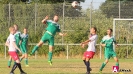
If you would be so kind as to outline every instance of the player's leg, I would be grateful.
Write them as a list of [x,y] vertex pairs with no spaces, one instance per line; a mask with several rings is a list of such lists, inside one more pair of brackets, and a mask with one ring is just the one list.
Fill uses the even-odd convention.
[[18,60],[17,58],[15,66],[16,65],[19,69],[21,74],[26,74],[22,69],[20,62],[19,58]]
[[87,73],[85,74],[90,74],[91,69],[90,66],[90,58],[86,58],[86,63]]
[[22,61],[25,56],[23,53],[22,56],[20,58],[20,63]]
[[119,62],[117,57],[114,57],[115,63],[116,61],[116,66],[119,66]]
[[111,57],[109,53],[105,53],[105,59],[106,59],[102,64],[100,68],[100,72],[101,74],[103,69],[109,61],[110,57]]
[[20,61],[22,61],[25,56],[24,53],[24,49],[22,44],[21,43],[20,47],[22,54],[21,58],[20,56]]
[[90,72],[92,69],[90,67],[90,59],[93,58],[93,57],[95,53],[90,51],[85,51],[87,52],[84,52],[83,60],[85,65],[86,65],[87,72],[86,73],[86,74],[90,74]]
[[10,55],[8,62],[8,67],[10,68],[12,60],[12,59]]
[[50,37],[48,41],[49,43],[49,48],[48,57],[48,61],[50,64],[51,66],[52,64],[52,59],[54,46],[54,37]]
[[[86,59],[84,54],[83,58],[82,58],[85,65],[86,67]],[[85,52],[84,53],[85,55]]]
[[100,66],[100,71],[104,70],[103,69],[109,61],[109,59],[106,59],[102,64],[101,68]]
[[42,40],[35,46],[34,47],[31,53],[30,54],[30,55],[34,54],[36,50],[38,50],[39,47],[43,45],[44,42]]
[[[85,55],[86,57],[86,52],[84,52],[84,54],[83,58],[82,58],[84,63],[87,69],[86,59]],[[88,68],[87,71],[88,73]]]
[[22,57],[26,59],[24,59],[25,63],[25,66],[28,67],[29,66],[28,63],[28,56],[27,51],[27,47],[26,46],[28,45],[22,45],[23,50],[22,54],[23,52],[24,57]]
[[48,40],[48,36],[49,37],[47,33],[45,33],[42,37],[39,43],[35,46],[34,47],[31,53],[30,54],[30,55],[34,54],[37,49],[41,46],[44,44],[42,43],[44,43]]
[[86,58],[87,52],[84,52],[83,58],[82,58],[85,65],[86,66],[87,66],[86,63]]
[[95,54],[95,52],[89,51],[88,51],[86,56],[86,60],[87,70],[88,74],[90,74],[90,72],[92,69],[90,67],[90,59],[92,59]]
[[49,46],[48,58],[48,62],[50,63],[51,66],[52,64],[52,62],[53,50],[54,47],[50,45]]
[[28,64],[28,55],[29,54],[25,53],[25,63],[26,67],[30,66]]
[[116,53],[114,52],[112,52],[114,59],[116,63],[116,66],[119,66],[119,61],[117,57],[116,58]]
[[19,57],[16,52],[9,52],[9,53],[13,59],[14,59],[16,63],[14,64],[10,73],[10,74],[14,74],[14,70],[18,67],[21,73],[22,74],[27,74],[22,70],[20,62]]

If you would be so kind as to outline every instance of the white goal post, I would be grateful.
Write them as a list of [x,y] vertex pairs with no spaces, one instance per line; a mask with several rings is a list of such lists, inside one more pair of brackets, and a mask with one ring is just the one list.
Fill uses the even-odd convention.
[[126,19],[117,18],[113,19],[113,36],[115,36],[115,33],[116,21],[121,21],[119,20],[124,21],[133,21],[133,18],[127,19]]
[[[119,35],[121,35],[121,33],[120,32],[125,32],[123,34],[125,38],[125,36],[128,35],[127,37],[126,37],[127,39],[126,39],[127,41],[123,43],[121,42],[121,43],[118,43],[118,45],[120,45],[120,46],[133,46],[133,43],[130,42],[132,40],[130,40],[132,35],[133,36],[132,34],[133,34],[133,31],[131,27],[133,27],[133,18],[130,18],[128,19],[127,17],[126,19],[123,18],[122,20],[121,18],[115,18],[113,19],[113,36],[116,38],[116,33],[119,34],[119,35],[117,35],[118,36],[117,39],[119,39]],[[123,29],[119,28],[120,26],[119,25],[123,26],[125,30],[123,30]],[[128,48],[126,52],[127,55],[127,58],[128,58]],[[114,50],[115,50],[115,46],[114,46]],[[131,35],[128,35],[128,34],[131,34]],[[120,22],[118,22],[119,20]],[[118,29],[120,30],[118,31]],[[119,31],[121,31],[119,32]],[[127,34],[125,35],[125,34]],[[123,40],[125,40],[123,39]],[[128,23],[128,24],[127,23]],[[118,25],[117,25],[118,24]],[[117,28],[117,29],[116,29]],[[125,28],[126,28],[126,29]],[[116,30],[117,30],[117,31]],[[129,39],[129,40],[128,40]]]

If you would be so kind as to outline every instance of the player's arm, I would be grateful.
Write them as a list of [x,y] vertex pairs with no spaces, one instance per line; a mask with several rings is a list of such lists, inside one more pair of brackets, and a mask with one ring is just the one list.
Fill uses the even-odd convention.
[[5,45],[9,47],[9,43],[6,41]]
[[13,44],[16,49],[19,50],[20,53],[21,51],[16,44],[14,40],[13,43]]
[[10,47],[9,46],[9,38],[7,38],[5,45],[6,46]]
[[87,43],[91,41],[92,40],[87,40],[81,43],[81,47],[84,48],[85,46],[85,45],[89,44]]
[[89,39],[81,43],[82,44],[86,45],[92,40]]
[[89,39],[81,43],[81,44],[85,44],[85,45],[92,41],[96,40],[97,36],[96,35],[89,38]]
[[84,49],[84,46],[88,44],[89,42],[94,41],[97,37],[97,35],[96,35],[92,37],[91,37],[87,40],[81,43],[81,45]]
[[61,33],[60,31],[59,35],[62,36],[66,36],[66,33]]
[[106,44],[101,42],[100,45],[104,47],[106,46]]
[[103,37],[102,41],[100,43],[101,46],[105,47],[106,46],[105,41],[105,37]]
[[46,24],[47,21],[49,17],[47,15],[41,22],[44,24]]
[[116,40],[114,38],[114,41],[113,41],[116,47],[118,46]]

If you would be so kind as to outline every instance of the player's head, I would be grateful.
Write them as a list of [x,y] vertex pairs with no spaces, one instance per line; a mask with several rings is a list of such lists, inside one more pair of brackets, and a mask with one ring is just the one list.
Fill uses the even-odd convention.
[[14,24],[14,27],[17,32],[18,29],[18,25],[16,24]]
[[16,31],[14,27],[10,27],[9,30],[11,34],[15,34]]
[[59,18],[58,15],[54,15],[53,21],[56,22],[58,22]]
[[107,31],[107,35],[111,35],[113,31],[110,27]]
[[97,28],[96,27],[92,27],[90,30],[91,35],[92,34],[95,34],[97,30]]
[[27,28],[24,28],[23,31],[26,35],[27,33]]

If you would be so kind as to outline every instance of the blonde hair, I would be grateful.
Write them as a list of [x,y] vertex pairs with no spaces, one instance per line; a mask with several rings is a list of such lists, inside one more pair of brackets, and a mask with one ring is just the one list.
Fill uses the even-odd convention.
[[9,30],[10,32],[13,31],[14,27],[12,26],[8,28],[10,29]]
[[18,25],[16,24],[13,25],[18,27]]

